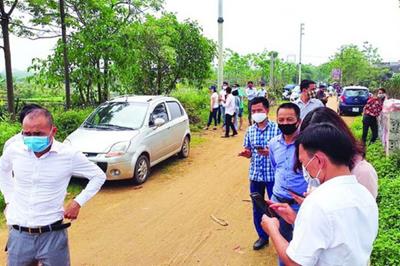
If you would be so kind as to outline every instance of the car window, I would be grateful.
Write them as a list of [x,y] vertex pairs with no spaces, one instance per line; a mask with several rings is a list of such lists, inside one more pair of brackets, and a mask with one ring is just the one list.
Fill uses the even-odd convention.
[[183,114],[183,112],[180,106],[177,102],[171,101],[166,103],[169,109],[171,116],[171,120],[173,120],[177,118],[182,116]]
[[156,106],[153,111],[150,118],[150,125],[152,125],[157,118],[161,118],[165,120],[165,122],[168,122],[169,120],[167,111],[166,107],[164,103],[161,103]]
[[350,97],[368,97],[369,95],[368,91],[366,90],[355,90],[349,89],[344,92],[345,96]]
[[84,127],[93,127],[103,129],[137,129],[141,127],[143,123],[145,116],[147,112],[148,104],[146,103],[113,102],[109,102],[102,105],[97,108],[89,117],[84,123]]

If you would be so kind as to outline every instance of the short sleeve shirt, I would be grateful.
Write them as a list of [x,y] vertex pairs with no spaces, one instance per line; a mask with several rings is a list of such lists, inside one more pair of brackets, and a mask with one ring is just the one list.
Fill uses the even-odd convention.
[[314,98],[312,98],[306,103],[305,103],[299,98],[298,100],[294,102],[300,109],[300,116],[302,120],[303,120],[306,115],[313,110],[320,107],[324,107],[323,103],[319,100]]
[[298,213],[294,226],[293,237],[286,251],[287,254],[292,260],[301,265],[341,265],[345,266],[362,265],[367,265],[378,230],[378,209],[374,199],[368,190],[357,182],[354,175],[335,177],[325,182],[311,193],[304,201]]
[[276,123],[269,120],[266,128],[262,129],[258,128],[257,124],[254,124],[248,128],[245,138],[244,147],[252,151],[252,156],[250,161],[249,178],[250,180],[260,182],[270,182],[274,181],[274,173],[269,156],[265,156],[258,154],[256,147],[267,147],[270,140],[281,133]]

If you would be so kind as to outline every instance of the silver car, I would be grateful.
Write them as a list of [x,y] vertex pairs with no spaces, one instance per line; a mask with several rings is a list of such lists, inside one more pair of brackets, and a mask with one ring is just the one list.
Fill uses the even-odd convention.
[[149,175],[151,167],[164,160],[178,153],[180,157],[185,158],[189,156],[190,133],[188,116],[181,104],[175,98],[160,96],[123,96],[101,104],[84,122],[80,127],[67,137],[64,142],[68,143],[84,153],[88,158],[99,166],[106,174],[108,180],[131,179],[137,184],[145,182]]

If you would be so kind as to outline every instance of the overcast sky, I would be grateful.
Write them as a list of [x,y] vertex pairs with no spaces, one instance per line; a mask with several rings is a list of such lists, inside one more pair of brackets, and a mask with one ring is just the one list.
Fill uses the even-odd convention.
[[[299,46],[299,28],[301,22],[305,23],[305,34],[303,38],[303,63],[319,64],[327,61],[341,45],[354,43],[361,46],[364,41],[368,41],[377,48],[384,61],[400,61],[400,13],[399,0],[337,0],[333,1],[317,0],[224,0],[224,47],[232,49],[242,54],[256,52],[261,52],[265,49],[278,51],[281,58],[290,58],[298,60]],[[180,21],[188,18],[198,21],[207,37],[216,41],[218,34],[217,22],[218,10],[218,0],[166,0],[165,9],[176,13]],[[56,40],[45,40],[31,41],[13,37],[11,40],[13,68],[23,70],[30,65],[32,58],[37,57],[43,58],[50,54]],[[0,55],[0,69],[4,69],[3,53]]]

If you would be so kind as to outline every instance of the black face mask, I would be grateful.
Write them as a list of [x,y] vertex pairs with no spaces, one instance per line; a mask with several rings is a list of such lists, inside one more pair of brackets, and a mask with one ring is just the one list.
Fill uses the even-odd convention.
[[297,123],[293,123],[295,124],[278,124],[278,126],[281,131],[284,135],[292,135],[297,129]]

